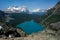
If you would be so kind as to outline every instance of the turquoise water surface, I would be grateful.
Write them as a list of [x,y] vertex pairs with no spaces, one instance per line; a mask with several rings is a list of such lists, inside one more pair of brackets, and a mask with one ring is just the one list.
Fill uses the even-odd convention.
[[31,21],[27,21],[23,23],[19,24],[15,27],[19,28],[23,29],[22,30],[28,34],[34,33],[40,31],[41,31],[45,28],[43,27],[32,20]]

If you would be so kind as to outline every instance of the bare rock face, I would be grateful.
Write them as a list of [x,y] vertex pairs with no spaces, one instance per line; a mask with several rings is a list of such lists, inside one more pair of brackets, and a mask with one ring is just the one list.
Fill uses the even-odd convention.
[[51,23],[49,28],[53,30],[57,30],[57,32],[60,28],[60,22],[54,22],[56,23]]

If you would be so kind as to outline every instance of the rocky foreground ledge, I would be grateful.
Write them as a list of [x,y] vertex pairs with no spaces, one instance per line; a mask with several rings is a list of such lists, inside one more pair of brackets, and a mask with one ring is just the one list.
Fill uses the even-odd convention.
[[45,30],[41,31],[43,32],[34,33],[26,37],[22,37],[12,38],[0,38],[0,40],[60,40],[60,36],[58,36],[56,32],[51,30],[47,30],[49,29]]
[[[53,28],[51,29],[50,28],[47,28],[42,31],[36,33],[32,33],[32,34],[26,36],[24,36],[25,33],[22,30],[9,27],[4,24],[4,25],[2,25],[3,23],[1,23],[2,29],[0,34],[2,34],[3,36],[0,38],[0,40],[60,40],[60,29],[57,31],[52,30],[55,29],[57,26],[55,27],[53,26]],[[19,33],[21,36],[20,37],[16,37],[17,33]],[[4,37],[4,34],[7,33],[8,35],[7,37],[6,36]],[[13,34],[12,38],[9,36],[9,34]],[[15,30],[12,30],[12,29],[15,29]],[[11,31],[13,31],[11,32]],[[56,24],[55,24],[56,25]],[[51,25],[52,26],[52,25]],[[60,26],[59,27],[60,27]],[[57,30],[57,29],[56,30]],[[20,32],[20,33],[19,32]],[[3,34],[2,33],[3,33]],[[9,33],[9,34],[8,34]]]

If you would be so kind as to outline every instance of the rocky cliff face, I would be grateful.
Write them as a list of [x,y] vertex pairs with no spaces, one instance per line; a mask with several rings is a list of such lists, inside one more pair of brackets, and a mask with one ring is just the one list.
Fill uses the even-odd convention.
[[[44,26],[46,26],[46,27],[50,27],[50,24],[52,24],[52,23],[56,23],[60,21],[60,1],[55,6],[47,11],[46,14],[42,17],[42,20],[45,20],[45,22],[43,23]],[[48,17],[49,17],[46,21],[45,19]],[[56,30],[54,28],[51,29]],[[50,16],[51,14],[52,16]],[[54,12],[54,11],[56,11]],[[52,14],[53,14],[53,15]],[[50,17],[49,16],[50,16]],[[56,27],[57,27],[57,26]],[[58,29],[57,30],[58,30]]]
[[[46,17],[50,16],[52,13],[53,15],[50,18],[47,19],[46,22],[47,25],[49,25],[49,28],[51,28],[52,30],[55,30],[55,31],[58,30],[59,31],[60,30],[59,28],[59,26],[58,26],[60,23],[59,22],[60,21],[60,1],[52,8],[47,11],[47,14]],[[53,12],[55,13],[53,14]],[[55,11],[55,12],[54,11]]]
[[57,9],[55,13],[56,15],[60,15],[60,1],[58,2],[57,3],[53,8],[52,8],[47,11],[47,14],[52,14],[55,10],[56,9]]

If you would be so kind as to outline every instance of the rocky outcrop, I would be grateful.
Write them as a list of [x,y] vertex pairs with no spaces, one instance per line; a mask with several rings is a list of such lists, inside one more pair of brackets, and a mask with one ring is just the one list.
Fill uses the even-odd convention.
[[23,37],[13,38],[9,38],[5,39],[1,38],[1,40],[10,40],[8,39],[13,40],[59,40],[60,38],[56,35],[55,31],[50,30],[46,29],[46,30],[41,31],[43,32],[34,33],[30,35],[26,36],[28,37]]
[[[16,30],[19,28],[13,28],[15,27],[8,26],[4,23],[0,23],[0,38],[3,37],[22,37],[26,36],[24,32],[22,36],[22,30]],[[2,27],[2,28],[1,29],[1,27]]]
[[60,28],[60,22],[55,22],[57,23],[51,23],[49,28],[53,30],[59,30]]

